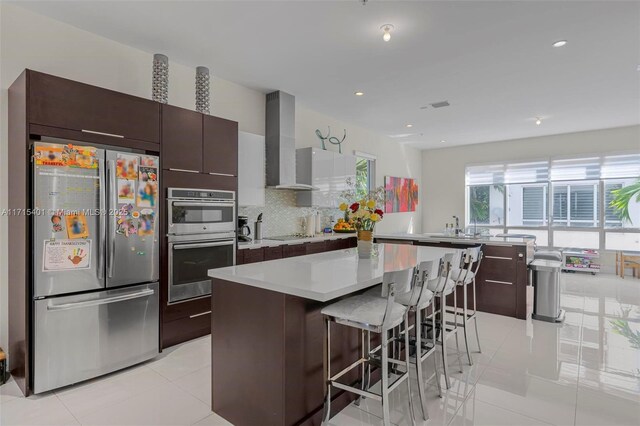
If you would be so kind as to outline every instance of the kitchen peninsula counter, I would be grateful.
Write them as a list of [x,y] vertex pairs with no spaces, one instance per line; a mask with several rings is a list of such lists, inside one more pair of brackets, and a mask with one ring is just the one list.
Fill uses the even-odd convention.
[[[379,256],[368,259],[359,259],[355,248],[210,270],[212,281],[212,410],[235,425],[319,425],[322,413],[324,385],[323,362],[324,328],[321,309],[328,304],[381,283],[384,272],[409,268],[424,260],[435,260],[457,249],[388,244],[380,244],[378,248]],[[334,327],[331,334],[332,368],[337,371],[349,365],[359,358],[360,337],[357,330],[344,327]],[[336,413],[353,399],[353,395],[340,392],[335,394],[333,409]],[[358,379],[358,371],[352,371],[345,379],[354,382]]]
[[[491,313],[514,317],[520,319],[526,319],[530,314],[532,307],[532,289],[529,283],[528,264],[533,260],[534,246],[534,240],[529,238],[513,237],[494,237],[490,236],[468,237],[445,236],[444,234],[432,233],[419,234],[397,233],[395,234],[375,234],[375,240],[380,243],[405,244],[416,246],[447,247],[463,249],[473,246],[482,245],[483,256],[476,280],[476,296],[478,310]],[[468,307],[472,309],[474,293],[470,286],[468,293]],[[458,287],[458,305],[462,306],[463,288]]]
[[330,241],[335,240],[351,238],[356,238],[356,233],[332,233],[330,234],[324,234],[315,236],[305,237],[287,240],[276,240],[266,237],[261,240],[253,240],[249,242],[238,242],[238,250],[247,249],[251,249],[265,247],[274,247],[286,245],[292,245],[316,242]]

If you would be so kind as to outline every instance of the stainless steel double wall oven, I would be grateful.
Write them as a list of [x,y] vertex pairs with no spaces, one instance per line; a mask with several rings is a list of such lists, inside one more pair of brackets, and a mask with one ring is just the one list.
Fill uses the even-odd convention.
[[168,241],[169,245],[168,256],[169,260],[168,269],[169,280],[168,303],[173,304],[200,297],[208,297],[211,293],[211,281],[207,273],[209,269],[235,265],[236,246],[236,205],[235,192],[231,191],[175,188],[168,188],[167,199]]

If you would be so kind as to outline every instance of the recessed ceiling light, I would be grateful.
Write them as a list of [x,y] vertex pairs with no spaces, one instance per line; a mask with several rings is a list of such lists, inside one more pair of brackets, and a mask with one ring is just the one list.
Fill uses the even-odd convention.
[[354,94],[354,95],[359,96],[363,96],[364,94],[364,92],[358,91],[357,90]]
[[442,140],[439,142],[443,143],[446,143],[446,140]]
[[567,44],[567,40],[559,40],[553,43],[553,47],[562,47],[566,45]]
[[540,124],[541,126],[542,120],[540,118],[536,117],[536,119],[535,124],[539,126]]
[[391,32],[394,28],[395,27],[391,24],[385,24],[381,26],[380,29],[383,30],[383,40],[386,42],[390,41],[391,36]]
[[411,124],[406,124],[406,127],[409,128],[413,127],[413,125]]

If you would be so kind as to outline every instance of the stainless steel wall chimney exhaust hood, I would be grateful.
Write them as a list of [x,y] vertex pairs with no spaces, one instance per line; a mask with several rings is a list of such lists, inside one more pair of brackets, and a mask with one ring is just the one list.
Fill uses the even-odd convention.
[[310,190],[317,189],[310,185],[296,183],[295,120],[295,96],[281,91],[277,91],[267,94],[266,99],[266,185],[277,189]]

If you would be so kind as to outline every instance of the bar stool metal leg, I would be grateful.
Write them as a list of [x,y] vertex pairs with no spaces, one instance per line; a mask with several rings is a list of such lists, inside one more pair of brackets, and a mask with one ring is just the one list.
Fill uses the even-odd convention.
[[[432,305],[432,310],[433,314],[431,318],[432,320],[432,337],[434,348],[438,347],[437,346],[437,340],[435,331],[436,329],[435,305],[436,302],[435,299]],[[438,375],[438,369],[437,356],[433,355],[434,364],[434,368],[439,395],[441,399],[443,395],[442,390],[440,379]]]
[[[463,331],[466,349],[469,365],[473,365],[473,361],[470,352],[468,337],[467,331],[468,329],[468,316],[467,305],[468,301],[467,290],[467,284],[463,284]],[[457,317],[457,311],[456,313],[456,319]],[[476,329],[477,332],[477,326]]]
[[472,284],[473,286],[473,311],[474,311],[473,315],[475,331],[476,336],[478,345],[478,352],[481,353],[481,348],[478,330],[477,319],[476,295],[476,280],[474,276]]
[[329,422],[331,415],[331,383],[330,360],[330,323],[331,321],[327,318],[325,318],[325,329],[326,333],[324,347],[324,363],[326,382],[325,398],[323,419],[322,423],[325,424]]
[[[407,385],[409,408],[410,414],[412,422],[412,425],[415,425],[415,419],[413,401],[410,382],[411,382],[410,373],[410,353],[409,330],[409,315],[408,310],[405,314],[404,323],[405,332],[404,334],[405,356],[405,363],[407,374],[409,375],[406,380]],[[418,378],[419,383],[423,382],[421,375]],[[421,360],[417,358],[417,364],[421,364]]]
[[443,363],[443,370],[445,378],[445,385],[448,390],[451,387],[450,382],[448,370],[447,355],[447,335],[445,313],[445,303],[444,296],[438,298],[440,303],[439,307],[438,312],[440,316],[439,320],[440,322],[441,339],[441,343]]
[[[419,396],[424,420],[428,420],[429,416],[425,402],[426,393],[422,368],[422,341],[421,337],[422,333],[422,327],[419,326],[422,322],[420,309],[416,309],[415,316],[415,342],[416,352],[415,354]],[[437,374],[437,368],[436,371],[436,379],[438,379]]]
[[[361,359],[368,359],[369,355],[368,347],[365,346],[365,331],[363,328],[361,331]],[[361,390],[366,390],[366,384],[365,380],[366,374],[366,363],[363,362],[361,365]],[[359,406],[361,401],[364,397],[360,396],[356,400],[354,405]]]
[[[458,333],[459,329],[458,330],[457,307],[457,289],[455,286],[453,293],[454,299],[454,318],[453,325],[454,323],[454,328],[457,356],[460,374],[463,370],[461,359],[461,353],[459,345]],[[446,303],[443,311],[443,315],[446,315]],[[445,323],[446,326],[446,320]]]
[[384,425],[390,425],[389,402],[389,395],[388,391],[389,383],[388,352],[388,331],[385,331],[381,337],[381,349],[382,375],[381,379],[382,385],[381,390],[382,400],[381,400],[383,415],[383,421]]

